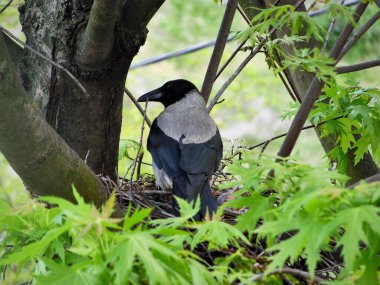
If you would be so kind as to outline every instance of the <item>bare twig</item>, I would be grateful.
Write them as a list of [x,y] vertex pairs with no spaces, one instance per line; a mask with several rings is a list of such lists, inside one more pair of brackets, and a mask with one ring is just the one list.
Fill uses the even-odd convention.
[[130,178],[130,190],[132,190],[132,186],[133,178],[137,164],[137,161],[139,157],[141,151],[143,138],[145,124],[147,105],[148,107],[148,101],[146,101],[145,105],[143,122],[142,123],[140,135],[139,145],[135,159],[132,165],[132,170]]
[[368,21],[368,22],[361,27],[350,39],[344,46],[341,50],[337,58],[335,58],[339,61],[352,47],[361,37],[365,32],[375,24],[380,17],[380,11],[377,11]]
[[[292,80],[289,73],[285,71],[289,69],[285,69],[284,72],[285,78],[286,76],[287,82],[280,71],[278,74],[279,76],[286,89],[293,100],[293,101],[300,102],[300,101],[295,93],[296,93],[296,90],[293,85],[289,82],[292,82]],[[282,67],[281,61],[278,57],[277,62],[278,66],[279,64],[279,67]]]
[[374,60],[366,62],[356,64],[347,66],[341,66],[336,68],[336,72],[339,74],[341,74],[353,72],[362,70],[375,67],[380,66],[380,59],[376,60]]
[[237,6],[237,0],[228,0],[228,1],[223,19],[220,28],[216,42],[208,67],[203,84],[201,89],[201,93],[207,103],[215,80],[215,78],[225,46]]
[[[312,275],[308,272],[297,269],[286,267],[282,269],[276,269],[266,275],[285,274],[290,274],[296,277],[300,277],[306,281],[319,282],[317,283],[324,281],[324,280],[316,276],[312,277]],[[258,281],[263,279],[265,275],[266,274],[262,273],[251,278],[249,281],[252,282]]]
[[[288,133],[278,153],[278,156],[285,157],[289,156],[291,153],[299,136],[312,108],[313,108],[315,102],[319,97],[321,95],[321,91],[325,83],[319,81],[319,80],[315,75],[307,91],[307,93],[292,123]],[[347,23],[339,37],[330,52],[329,55],[330,58],[336,58],[353,30],[353,26],[351,22]],[[355,10],[354,15],[354,19],[356,23],[359,19],[368,5],[367,3],[360,2]]]
[[215,77],[215,81],[218,78],[225,69],[230,63],[233,59],[238,53],[247,41],[248,40],[244,40],[244,41],[240,43],[236,49],[234,51],[223,65],[218,71]]
[[0,30],[7,36],[18,43],[23,46],[30,51],[40,57],[44,59],[56,67],[64,72],[74,81],[87,97],[91,97],[85,88],[73,74],[64,67],[53,60],[34,49],[23,42],[16,37],[8,30],[1,26],[0,25]]
[[[366,183],[372,183],[380,181],[380,173],[375,175],[374,175],[367,178],[363,180],[362,181],[364,181]],[[359,180],[359,182],[357,182],[353,184],[348,187],[350,189],[352,189],[360,185],[361,180],[360,182]]]
[[241,4],[238,4],[237,9],[240,14],[245,21],[249,26],[251,26],[251,22],[250,20],[240,5]]
[[[336,22],[336,17],[334,17],[331,22],[327,32],[326,37],[325,37],[323,46],[321,50],[322,54],[326,53],[325,52],[329,41],[335,24]],[[344,0],[341,0],[340,3],[340,5],[342,5],[344,4]]]
[[261,47],[262,46],[256,46],[256,47],[246,58],[239,66],[234,72],[227,80],[218,91],[216,95],[213,97],[207,108],[208,112],[210,112],[215,105],[216,103],[224,92],[233,81],[239,74],[250,61],[259,51]]
[[[215,105],[215,104],[219,99],[224,92],[228,87],[244,68],[255,55],[260,51],[263,46],[265,42],[265,38],[264,40],[257,44],[250,54],[239,66],[235,71],[227,80],[218,91],[214,98],[211,101],[208,107],[208,112],[210,112]],[[296,10],[297,9],[306,1],[304,0],[299,0],[294,6]],[[277,28],[272,28],[269,33],[268,39],[269,38],[271,38],[277,30]]]
[[11,4],[14,0],[9,0],[7,4],[6,3],[0,11],[0,14],[4,12]]
[[[268,144],[273,141],[286,136],[289,133],[285,133],[278,135],[271,138],[267,140],[260,143],[254,145],[250,147],[238,147],[240,148],[244,148],[248,150],[251,150],[264,145],[264,146]],[[339,117],[334,118],[320,123],[316,125],[315,124],[311,124],[302,128],[302,131],[305,130],[318,127],[327,123],[334,120],[339,120],[337,119],[343,118],[343,116],[339,116]]]
[[151,125],[151,122],[149,118],[148,118],[146,113],[138,103],[136,99],[133,95],[129,90],[130,89],[125,88],[124,90],[127,95],[135,106],[139,111],[144,118],[146,122],[150,129]]

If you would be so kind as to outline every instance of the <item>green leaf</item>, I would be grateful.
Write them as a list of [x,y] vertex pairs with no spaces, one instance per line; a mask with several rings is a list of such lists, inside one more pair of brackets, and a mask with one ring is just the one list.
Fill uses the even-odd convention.
[[204,242],[208,242],[208,249],[215,249],[226,248],[230,244],[237,246],[240,239],[246,244],[250,244],[247,238],[238,230],[234,227],[228,224],[221,221],[213,220],[199,225],[196,233],[191,244],[191,248],[194,249],[197,244]]
[[360,242],[363,242],[370,246],[369,242],[371,233],[367,227],[369,227],[380,239],[380,212],[379,208],[369,205],[363,205],[365,206],[356,207],[343,210],[337,213],[336,218],[332,223],[333,226],[343,226],[344,230],[344,233],[338,244],[343,246],[342,252],[345,262],[347,270],[353,270],[355,262],[360,256]]

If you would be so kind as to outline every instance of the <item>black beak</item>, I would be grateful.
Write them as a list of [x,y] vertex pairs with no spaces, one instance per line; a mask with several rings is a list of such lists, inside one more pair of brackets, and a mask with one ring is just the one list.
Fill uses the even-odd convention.
[[163,97],[163,93],[160,87],[145,94],[140,97],[137,101],[139,102],[152,101],[156,101],[160,102]]

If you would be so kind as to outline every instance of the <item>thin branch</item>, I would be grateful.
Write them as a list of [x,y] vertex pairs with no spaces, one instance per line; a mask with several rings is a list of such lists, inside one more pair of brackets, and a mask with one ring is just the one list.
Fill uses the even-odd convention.
[[[250,147],[240,147],[238,148],[243,148],[248,150],[252,150],[256,148],[264,145],[264,146],[268,144],[273,141],[286,136],[289,133],[285,133],[278,135],[271,138],[267,140],[257,144]],[[327,123],[334,120],[339,120],[337,119],[343,118],[343,116],[339,116],[339,117],[334,118],[320,123],[316,125],[315,124],[311,124],[302,128],[302,131],[305,130],[318,127]]]
[[[379,182],[380,180],[380,173],[379,173],[362,180],[363,181],[368,184],[370,183]],[[361,181],[360,181],[358,182],[357,182],[353,184],[348,187],[349,189],[353,189],[358,186],[360,185]]]
[[238,4],[237,9],[240,14],[245,21],[249,26],[251,26],[251,22],[250,20],[240,5],[241,4]]
[[[208,112],[210,112],[223,93],[249,62],[261,49],[263,46],[265,42],[265,40],[263,40],[255,46],[255,47],[251,52],[249,56],[243,61],[235,71],[227,80],[218,91],[217,93],[210,103],[208,107]],[[294,5],[295,9],[296,9],[306,1],[304,0],[300,0]],[[277,30],[277,28],[272,28],[270,32],[269,33],[269,37],[267,38],[271,38]]]
[[[130,182],[130,190],[132,190],[132,186],[133,178],[137,164],[137,161],[140,155],[141,150],[142,146],[143,136],[144,132],[146,115],[144,115],[144,116],[141,128],[140,135],[139,145],[135,159],[133,163],[132,172],[131,171]],[[148,105],[148,101],[146,101],[145,105],[144,114],[146,114],[147,107]]]
[[337,58],[338,62],[352,47],[368,30],[369,29],[379,20],[380,16],[380,11],[377,11],[367,22],[367,23],[362,26],[350,39],[344,46],[338,56]]
[[13,35],[10,31],[1,26],[0,25],[0,30],[8,37],[15,41],[33,53],[42,58],[50,63],[54,66],[66,73],[78,86],[83,92],[87,98],[90,97],[90,96],[86,89],[74,75],[64,67],[53,60],[44,55],[26,44]]
[[[284,75],[286,76],[287,82],[280,71],[278,74],[281,80],[293,101],[297,102],[301,102],[300,101],[295,93],[296,93],[296,89],[292,86],[290,82],[292,81],[290,76],[288,72],[285,72],[285,71],[289,69],[285,69],[284,71]],[[282,67],[282,65],[280,60],[278,57],[277,64],[280,66],[278,67]]]
[[207,108],[208,112],[210,112],[224,92],[244,68],[250,61],[259,51],[261,47],[262,46],[256,46],[256,47],[246,58],[239,66],[234,72],[227,80],[218,91],[217,93],[212,99]]
[[144,111],[131,92],[126,88],[124,90],[127,95],[143,117],[145,121],[149,127],[149,128],[151,127],[151,123],[150,119],[149,119]]
[[339,74],[341,74],[359,71],[362,70],[375,67],[380,66],[380,59],[376,60],[365,62],[347,66],[341,66],[336,68],[336,72]]
[[145,33],[145,29],[152,18],[161,6],[166,0],[123,0],[122,14],[120,21],[122,26],[127,33],[133,32],[137,34],[142,32]]
[[233,59],[238,53],[247,41],[248,40],[244,40],[244,41],[240,43],[236,49],[234,51],[223,65],[216,74],[215,79],[216,80],[221,74],[230,63]]
[[3,8],[0,10],[0,14],[1,14],[11,5],[14,0],[9,0],[7,4],[5,4]]
[[203,84],[201,89],[201,93],[207,103],[215,80],[216,75],[226,43],[231,26],[237,6],[237,0],[228,0],[225,12],[219,31],[214,49],[208,66]]
[[[288,274],[292,275],[296,277],[300,277],[306,281],[316,282],[319,283],[325,280],[316,276],[312,277],[312,275],[308,272],[297,269],[285,267],[286,268],[280,269],[276,269],[266,275],[286,274]],[[263,279],[265,275],[263,272],[262,274],[256,275],[248,281],[253,282],[263,280]]]
[[[278,153],[278,156],[285,157],[290,155],[295,145],[305,123],[313,107],[315,102],[319,97],[321,95],[321,91],[325,83],[318,81],[320,80],[315,75],[308,89],[305,97],[292,123],[288,133]],[[330,52],[329,57],[332,58],[336,58],[353,30],[353,26],[351,22],[347,23],[339,37]],[[360,2],[355,10],[354,15],[354,19],[356,23],[358,21],[368,5],[368,3]]]
[[[352,33],[354,27],[353,23],[349,22],[350,23],[347,23],[339,37],[329,53],[329,57],[337,59],[338,62],[341,57],[343,52],[342,50],[346,45],[347,41],[349,37]],[[368,3],[366,3],[360,2],[355,10],[354,14],[353,15],[353,21],[356,25],[358,22],[368,5]]]
[[95,67],[102,64],[108,60],[114,45],[114,30],[117,19],[121,9],[121,0],[95,0],[92,6],[88,22],[84,32],[79,40],[79,44],[76,56],[76,60],[79,65],[86,67]]
[[[329,8],[327,7],[328,8],[323,8],[316,11],[309,12],[308,14],[311,18],[312,17],[318,16],[324,14],[328,12]],[[360,0],[347,0],[349,1],[345,1],[343,5],[344,6],[349,7],[357,4],[362,1]]]

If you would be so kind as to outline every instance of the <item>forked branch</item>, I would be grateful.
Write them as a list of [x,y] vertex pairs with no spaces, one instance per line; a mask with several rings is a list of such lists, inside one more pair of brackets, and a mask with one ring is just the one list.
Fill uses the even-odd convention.
[[77,52],[76,59],[77,63],[83,67],[91,68],[92,67],[96,67],[104,63],[108,60],[114,45],[114,32],[115,24],[118,18],[118,14],[121,9],[121,0],[94,0],[91,10],[89,20],[85,29],[79,40],[79,44],[77,48]]

